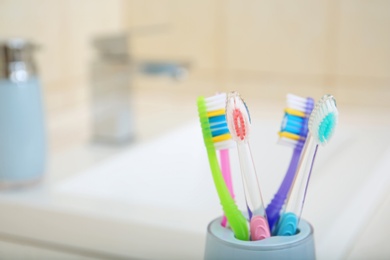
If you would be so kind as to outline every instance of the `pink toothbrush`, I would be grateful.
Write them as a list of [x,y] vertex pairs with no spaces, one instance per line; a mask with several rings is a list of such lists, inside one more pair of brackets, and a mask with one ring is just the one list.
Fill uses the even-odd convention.
[[[220,93],[213,96],[206,98],[205,101],[207,111],[207,115],[209,122],[213,141],[215,145],[216,150],[219,150],[220,158],[220,165],[223,177],[230,194],[233,199],[234,199],[233,187],[232,183],[230,166],[229,153],[229,148],[236,146],[229,132],[226,120],[225,112],[225,108],[227,95],[226,93]],[[224,215],[221,224],[224,227],[226,227],[227,223],[226,215],[225,217]]]
[[[228,189],[233,199],[235,198],[233,188],[231,176],[230,164],[229,155],[229,150],[227,149],[222,149],[224,150],[220,150],[220,157],[222,174]],[[224,215],[221,224],[224,227],[226,227],[227,223],[226,215],[225,217]]]

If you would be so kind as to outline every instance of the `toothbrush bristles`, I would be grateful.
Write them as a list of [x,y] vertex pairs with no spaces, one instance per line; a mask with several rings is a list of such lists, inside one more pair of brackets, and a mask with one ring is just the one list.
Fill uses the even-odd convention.
[[285,116],[279,133],[280,137],[280,144],[282,144],[295,147],[296,145],[300,144],[304,141],[307,134],[307,127],[308,119],[313,108],[314,104],[314,100],[310,98],[305,98],[291,94],[287,94],[287,108],[285,111]]
[[226,93],[220,93],[213,96],[206,98],[205,99],[206,108],[210,126],[213,138],[212,138],[214,145],[217,150],[230,149],[228,148],[236,147],[230,135],[227,124],[226,120],[225,111],[225,107],[227,95]]

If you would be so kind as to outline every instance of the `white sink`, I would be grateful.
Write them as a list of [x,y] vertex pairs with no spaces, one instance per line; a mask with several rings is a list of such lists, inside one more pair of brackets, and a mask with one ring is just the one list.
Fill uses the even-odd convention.
[[[207,224],[222,213],[211,177],[199,123],[194,121],[159,138],[130,148],[78,174],[38,190],[21,194],[13,193],[0,197],[0,206],[3,212],[0,217],[0,231],[65,246],[70,250],[84,250],[106,258],[123,257],[173,259],[202,259]],[[390,140],[386,139],[389,127],[350,126],[340,123],[333,139],[326,147],[319,149],[303,214],[303,217],[314,225],[317,254],[319,259],[339,259],[347,257],[356,240],[357,234],[362,230],[386,194],[390,180],[386,170],[390,167]],[[254,118],[251,145],[265,204],[269,202],[278,186],[287,168],[292,151],[287,147],[276,145],[279,121],[258,121]],[[244,201],[236,151],[230,152],[236,197],[239,207],[244,210]],[[35,223],[30,221],[32,215]]]
[[[56,192],[124,204],[130,209],[135,206],[148,209],[145,215],[142,211],[132,214],[131,218],[141,222],[169,228],[179,228],[194,234],[204,235],[208,222],[220,214],[221,210],[213,184],[198,122],[194,122],[161,138],[140,147],[135,147],[55,187]],[[346,257],[349,249],[355,241],[355,235],[365,223],[386,192],[384,183],[389,183],[389,179],[380,165],[387,162],[386,158],[390,158],[389,152],[385,152],[389,144],[379,137],[386,133],[382,128],[355,129],[340,124],[331,143],[325,148],[320,148],[312,178],[303,217],[312,223],[315,229],[318,255],[320,259]],[[279,122],[275,121],[261,122],[255,121],[251,139],[251,144],[265,202],[270,200],[286,170],[291,152],[289,148],[276,145],[276,132]],[[245,208],[237,159],[236,150],[231,151],[236,197],[241,209]],[[365,131],[374,131],[372,138],[366,138]],[[362,212],[362,205],[367,205],[368,212]],[[191,238],[181,242],[191,244]],[[338,236],[341,241],[333,238]],[[195,255],[193,250],[189,255]]]

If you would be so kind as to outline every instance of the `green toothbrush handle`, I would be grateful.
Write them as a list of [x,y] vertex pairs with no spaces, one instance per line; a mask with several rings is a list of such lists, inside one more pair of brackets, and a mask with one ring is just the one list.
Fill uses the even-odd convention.
[[249,241],[249,233],[247,221],[243,214],[238,208],[234,200],[233,200],[223,179],[216,155],[215,149],[207,147],[207,150],[212,174],[215,185],[224,213],[233,232],[236,238],[240,240]]
[[247,221],[240,210],[238,208],[230,194],[222,175],[219,165],[214,144],[212,140],[212,136],[211,132],[208,118],[207,114],[207,110],[204,97],[199,97],[197,101],[199,115],[204,141],[208,155],[209,163],[211,170],[216,189],[225,215],[234,234],[237,239],[242,240],[249,241],[249,231]]

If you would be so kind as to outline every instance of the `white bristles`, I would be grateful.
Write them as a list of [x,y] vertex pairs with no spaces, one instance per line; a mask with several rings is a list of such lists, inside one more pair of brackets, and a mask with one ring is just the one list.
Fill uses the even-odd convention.
[[301,97],[290,93],[288,94],[287,95],[287,99],[293,100],[297,100],[302,102],[306,102],[306,98]]
[[281,137],[280,139],[279,137],[278,144],[279,144],[292,147],[293,148],[295,148],[297,143],[298,143],[298,141],[290,139],[290,138]]
[[227,94],[225,93],[221,93],[207,98],[205,99],[206,103],[206,107],[208,112],[223,109],[225,109],[226,104],[226,100]]
[[230,140],[222,141],[223,142],[218,142],[214,143],[214,145],[217,151],[218,150],[222,150],[227,149],[234,148],[236,147],[236,143],[231,139]]
[[292,94],[288,94],[287,97],[287,104],[288,108],[294,109],[297,110],[304,112],[306,111],[307,101],[307,99],[302,97],[297,96]]

